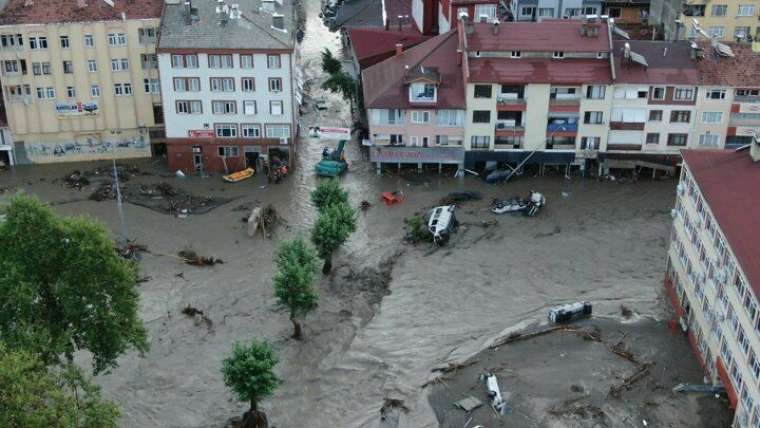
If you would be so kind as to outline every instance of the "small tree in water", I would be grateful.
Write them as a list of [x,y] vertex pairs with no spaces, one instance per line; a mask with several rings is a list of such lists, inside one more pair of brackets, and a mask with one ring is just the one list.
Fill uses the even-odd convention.
[[322,63],[322,70],[329,75],[333,75],[341,71],[342,66],[340,60],[334,57],[333,53],[326,47],[321,53]]
[[234,344],[232,354],[223,361],[222,371],[225,384],[242,401],[248,401],[251,409],[245,414],[241,427],[246,428],[269,428],[267,415],[258,409],[258,403],[263,399],[271,395],[279,384],[280,380],[273,371],[274,366],[278,363],[278,359],[268,342],[253,339],[248,346],[238,343]]
[[347,203],[336,203],[325,208],[320,214],[311,231],[311,239],[317,249],[318,254],[324,261],[322,272],[327,275],[331,270],[332,266],[332,255],[336,251],[345,243],[349,236],[356,228],[356,217],[354,209],[350,207]]
[[311,192],[311,199],[312,201],[320,212],[329,206],[338,203],[347,203],[348,199],[348,193],[342,189],[338,180],[337,179],[321,180],[315,190]]
[[302,339],[302,327],[299,319],[317,307],[318,296],[312,284],[314,275],[317,269],[316,257],[313,250],[300,238],[290,241],[286,241],[282,243],[275,257],[277,272],[274,278],[274,290],[278,303],[288,308],[294,329],[293,338]]

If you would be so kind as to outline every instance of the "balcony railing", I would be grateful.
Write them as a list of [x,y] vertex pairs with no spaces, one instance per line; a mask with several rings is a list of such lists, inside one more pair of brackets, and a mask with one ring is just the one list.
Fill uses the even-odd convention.
[[547,126],[547,132],[577,132],[577,126],[578,126],[577,122],[572,122],[568,123],[549,123]]
[[735,96],[734,101],[742,103],[760,103],[760,96]]
[[610,121],[610,130],[637,130],[642,131],[645,127],[645,122],[630,122],[614,121]]
[[525,103],[525,99],[521,94],[517,93],[501,93],[497,95],[497,104],[520,104]]
[[519,123],[515,120],[497,120],[495,128],[497,130],[522,130],[524,129],[521,123]]

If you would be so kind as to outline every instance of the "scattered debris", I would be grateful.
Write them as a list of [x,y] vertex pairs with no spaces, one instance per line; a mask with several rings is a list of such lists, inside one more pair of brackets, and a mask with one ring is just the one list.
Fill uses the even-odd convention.
[[554,416],[576,416],[582,419],[590,419],[599,420],[601,426],[608,426],[606,413],[600,407],[590,404],[589,403],[580,403],[589,397],[585,395],[583,396],[569,399],[549,408],[547,413]]
[[193,317],[197,325],[203,323],[209,329],[213,328],[213,323],[211,319],[201,310],[196,308],[189,304],[182,309],[182,313],[189,317]]
[[224,263],[223,260],[217,258],[211,257],[202,257],[198,255],[192,250],[183,250],[178,253],[178,255],[186,264],[203,267],[204,266],[212,266],[216,264],[220,264]]
[[496,376],[492,373],[486,373],[481,375],[481,379],[485,382],[488,395],[491,401],[491,406],[497,414],[504,415],[508,413],[509,409],[501,394]]
[[432,242],[433,236],[429,229],[426,227],[426,223],[423,217],[417,213],[414,216],[404,219],[404,221],[408,227],[407,233],[404,239],[409,243],[416,244],[422,242]]
[[688,384],[680,383],[671,390],[675,393],[702,393],[717,394],[721,394],[725,393],[725,388],[721,385]]
[[126,259],[135,261],[139,261],[141,257],[140,254],[143,252],[147,252],[147,246],[135,243],[135,241],[127,241],[126,245],[116,246],[115,249],[119,255]]
[[254,207],[251,213],[247,220],[248,228],[247,232],[250,237],[253,237],[258,230],[261,230],[263,236],[267,238],[271,238],[274,229],[279,219],[277,212],[273,205],[270,204],[263,208],[259,207]]
[[620,306],[621,314],[624,318],[628,319],[632,317],[633,315],[633,311],[625,305],[621,304]]
[[474,364],[478,363],[478,359],[474,359],[464,363],[460,363],[450,362],[444,366],[434,367],[430,372],[436,372],[447,373],[465,368]]
[[113,183],[109,181],[110,182],[102,182],[96,189],[89,197],[89,199],[94,201],[113,200],[117,197],[116,189]]
[[475,200],[479,200],[483,197],[479,192],[467,191],[463,191],[459,192],[452,192],[448,194],[440,200],[439,205],[451,205],[464,202]]
[[90,182],[87,177],[84,176],[81,171],[75,170],[65,177],[64,176],[64,181],[68,187],[76,189],[81,191],[81,188],[90,184]]
[[394,204],[403,202],[404,198],[403,194],[399,191],[395,191],[393,192],[382,192],[381,199],[389,206]]
[[549,321],[553,323],[565,323],[580,318],[590,317],[592,314],[592,303],[585,301],[587,302],[578,302],[554,307],[549,310],[548,317]]
[[360,204],[360,209],[363,211],[367,211],[372,205],[369,201],[365,200],[362,200]]
[[633,384],[634,384],[645,377],[650,373],[650,364],[643,364],[635,373],[630,376],[626,377],[620,385],[614,385],[610,387],[609,394],[616,398],[620,398],[623,389],[630,390]]
[[478,408],[484,404],[480,400],[472,396],[468,396],[454,403],[454,406],[459,408],[463,410],[468,413],[469,413]]

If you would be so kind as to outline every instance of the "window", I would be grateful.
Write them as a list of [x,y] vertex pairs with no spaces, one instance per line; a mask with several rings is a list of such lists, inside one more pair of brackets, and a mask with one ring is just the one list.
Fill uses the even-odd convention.
[[23,39],[21,34],[2,34],[0,37],[0,44],[3,48],[10,47],[19,47],[23,46]]
[[489,110],[474,110],[473,113],[473,123],[490,123],[490,115],[491,111]]
[[725,99],[726,91],[727,90],[721,89],[712,89],[706,91],[705,95],[707,99],[721,100]]
[[290,135],[290,127],[287,125],[266,125],[265,129],[267,138],[288,138]]
[[604,99],[605,97],[606,87],[599,85],[591,85],[587,86],[586,97],[588,99]]
[[97,72],[97,64],[96,60],[88,60],[88,72]]
[[119,59],[111,59],[111,67],[112,71],[116,72],[123,71],[127,71],[129,68],[129,62],[127,58],[123,58]]
[[237,137],[237,126],[234,124],[215,124],[214,127],[216,136],[222,138],[233,138]]
[[736,89],[735,91],[736,97],[741,97],[760,96],[760,90],[758,89]]
[[699,145],[709,147],[718,147],[719,143],[719,135],[707,133],[708,134],[703,134],[699,136]]
[[708,28],[708,33],[711,38],[721,38],[725,36],[725,28],[722,26],[713,26]]
[[[233,146],[221,146],[219,147],[218,148],[218,155],[221,157],[239,157],[239,147]],[[236,125],[232,125],[230,126],[234,126]]]
[[151,78],[150,79],[146,78],[147,79],[143,79],[145,92],[149,94],[159,94],[160,92],[160,83],[159,79]]
[[234,82],[234,78],[215,78],[211,77],[210,80],[210,84],[211,92],[234,92],[235,88]]
[[254,92],[255,90],[255,79],[253,78],[247,78],[243,77],[245,78],[241,78],[241,83],[242,91],[245,92]]
[[142,44],[147,44],[155,42],[156,39],[157,29],[152,27],[147,28],[139,28],[138,31],[139,42]]
[[176,110],[177,114],[202,114],[202,105],[201,101],[197,100],[183,100],[181,101],[176,101]]
[[647,133],[646,138],[646,144],[659,144],[660,137],[660,133]]
[[436,116],[436,121],[438,126],[451,126],[460,127],[464,125],[465,110],[438,110]]
[[198,68],[198,59],[197,55],[193,54],[189,54],[187,55],[172,55],[171,59],[172,63],[172,68]]
[[418,111],[415,110],[411,111],[411,121],[412,123],[421,124],[425,124],[430,122],[430,112],[428,111]]
[[737,16],[753,16],[754,14],[754,5],[750,4],[747,4],[743,5],[739,5],[738,10]]
[[141,65],[143,70],[150,69],[157,69],[158,67],[157,54],[141,54]]
[[91,95],[93,98],[97,98],[100,97],[101,91],[99,86],[97,85],[92,85],[91,88]]
[[269,91],[272,92],[281,92],[282,90],[282,79],[280,78],[269,78],[268,83],[269,81]]
[[84,43],[85,47],[94,47],[94,38],[92,34],[85,34],[84,37]]
[[492,94],[492,85],[476,85],[478,84],[474,85],[474,97],[477,98],[491,98]]
[[132,95],[132,88],[130,83],[118,83],[114,84],[114,94],[117,96],[127,96]]
[[705,123],[720,123],[722,120],[722,112],[703,112],[702,115],[702,122]]
[[603,112],[599,111],[589,111],[584,113],[584,123],[587,124],[602,124],[603,122]]
[[511,51],[511,58],[520,58],[521,56],[521,51]]
[[257,108],[256,101],[254,100],[247,100],[243,101],[243,108],[244,106],[243,113],[245,115],[253,115],[257,114]]
[[396,109],[371,109],[370,112],[370,116],[369,118],[372,124],[381,125],[400,125],[404,123],[404,110]]
[[254,68],[253,57],[252,55],[240,55],[240,67],[243,69],[250,69]]
[[410,102],[436,102],[437,96],[436,89],[436,85],[431,83],[412,83],[409,90],[410,94]]
[[726,16],[727,14],[727,5],[713,5],[712,8],[712,15],[715,16]]
[[667,143],[668,146],[686,146],[687,142],[687,134],[668,134],[668,138]]
[[536,8],[534,7],[523,7],[521,8],[521,12],[520,14],[524,16],[534,16],[536,12]]
[[581,140],[581,147],[579,147],[583,150],[598,150],[600,145],[600,137],[582,137]]
[[393,145],[403,145],[403,135],[401,134],[390,134],[390,144]]
[[236,101],[223,100],[225,101],[212,101],[212,114],[236,114],[237,110],[236,109]]
[[36,62],[32,63],[32,70],[34,75],[49,75],[51,74],[50,63],[48,62]]
[[666,95],[666,88],[664,87],[653,87],[651,91],[653,100],[664,100]]
[[482,16],[487,16],[487,19],[492,20],[496,18],[496,4],[476,4],[474,10],[475,14],[475,18],[479,21]]
[[562,51],[554,51],[552,55],[552,58],[556,59],[560,59],[564,58],[564,52]]
[[194,77],[189,78],[174,78],[173,80],[174,92],[200,92],[200,78]]
[[208,64],[209,68],[220,69],[229,69],[233,68],[233,59],[232,55],[227,54],[223,55],[209,54],[208,57]]
[[538,11],[538,16],[541,17],[554,17],[554,8],[539,8]]
[[281,101],[270,101],[270,114],[273,115],[283,115],[283,102]]
[[743,39],[748,38],[746,37],[751,36],[751,27],[747,26],[736,26],[735,29],[734,34],[734,38]]
[[677,100],[689,100],[689,101],[694,99],[695,92],[695,88],[676,88],[674,92],[674,99]]
[[675,111],[671,111],[670,118],[670,122],[673,123],[689,123],[690,121],[690,116],[691,112],[689,111],[685,111],[673,110]]
[[22,85],[11,85],[6,88],[10,98],[11,98],[15,101],[21,101],[27,97],[31,96],[31,86],[27,84]]
[[108,44],[111,46],[125,46],[126,44],[126,37],[125,33],[109,33],[108,36]]
[[63,35],[61,36],[60,37],[60,42],[61,48],[63,48],[65,49],[70,47],[69,38],[67,35]]
[[277,69],[281,68],[281,59],[280,55],[269,55],[268,54],[267,59],[268,68],[273,69]]
[[651,110],[649,113],[649,121],[662,121],[663,114],[663,110]]
[[73,72],[73,65],[72,61],[66,60],[67,61],[63,61],[62,66],[63,64],[63,72],[66,74],[72,74]]
[[47,44],[47,38],[43,36],[42,37],[38,36],[39,37],[30,37],[29,39],[29,43],[30,49],[35,50],[47,49],[48,45]]
[[240,124],[241,132],[243,138],[261,138],[261,129],[259,125],[251,124]]
[[67,98],[75,98],[76,96],[76,92],[75,88],[71,86],[67,86],[66,90],[66,94]]
[[609,17],[614,18],[620,18],[621,14],[621,8],[619,7],[609,7],[607,13]]
[[471,139],[471,147],[475,149],[480,148],[489,148],[490,144],[490,136],[472,136]]

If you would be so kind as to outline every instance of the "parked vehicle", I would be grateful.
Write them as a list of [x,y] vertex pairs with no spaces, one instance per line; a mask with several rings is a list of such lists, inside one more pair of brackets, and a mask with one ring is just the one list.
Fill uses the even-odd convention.
[[456,230],[458,223],[454,213],[455,209],[455,205],[448,205],[444,206],[439,206],[431,210],[428,222],[428,227],[433,236],[433,241],[438,245],[443,245],[448,241],[450,234]]
[[507,200],[494,202],[491,207],[491,212],[495,214],[501,214],[513,212],[522,212],[526,215],[531,217],[536,215],[541,208],[546,205],[546,200],[543,194],[531,190],[528,198],[523,199],[516,196]]

